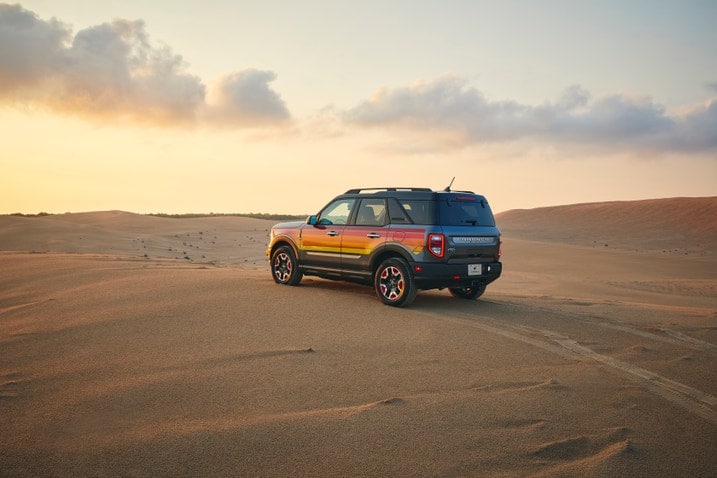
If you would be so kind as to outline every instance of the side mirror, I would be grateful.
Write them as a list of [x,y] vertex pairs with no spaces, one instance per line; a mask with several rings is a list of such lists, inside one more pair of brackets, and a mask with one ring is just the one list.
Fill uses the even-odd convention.
[[317,221],[318,219],[316,215],[312,215],[307,218],[306,223],[313,226],[317,224]]

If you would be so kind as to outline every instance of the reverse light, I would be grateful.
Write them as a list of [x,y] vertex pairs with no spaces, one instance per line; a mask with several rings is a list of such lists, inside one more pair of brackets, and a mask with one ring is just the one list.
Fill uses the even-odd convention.
[[427,241],[427,247],[430,253],[435,256],[439,258],[443,258],[445,251],[445,236],[442,234],[429,234]]

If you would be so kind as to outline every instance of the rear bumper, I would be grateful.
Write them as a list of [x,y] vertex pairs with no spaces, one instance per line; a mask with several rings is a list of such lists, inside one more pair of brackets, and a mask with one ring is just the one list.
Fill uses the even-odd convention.
[[481,263],[481,271],[480,275],[469,275],[468,270],[468,264],[413,263],[411,266],[413,271],[414,279],[417,288],[422,290],[441,288],[468,287],[486,285],[499,278],[502,272],[502,263],[499,262]]

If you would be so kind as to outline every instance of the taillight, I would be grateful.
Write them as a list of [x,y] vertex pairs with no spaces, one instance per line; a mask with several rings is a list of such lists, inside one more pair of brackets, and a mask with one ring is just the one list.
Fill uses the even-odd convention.
[[427,247],[430,253],[439,258],[443,258],[445,251],[445,236],[442,234],[429,234],[427,241]]
[[502,239],[500,239],[499,242],[499,246],[497,255],[497,259],[500,259],[502,254]]

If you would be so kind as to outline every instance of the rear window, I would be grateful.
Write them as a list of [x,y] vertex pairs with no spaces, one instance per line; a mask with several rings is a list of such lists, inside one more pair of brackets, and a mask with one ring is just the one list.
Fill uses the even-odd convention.
[[464,195],[456,195],[444,200],[440,200],[440,224],[448,226],[495,226],[495,221],[491,210],[486,200],[480,196]]

